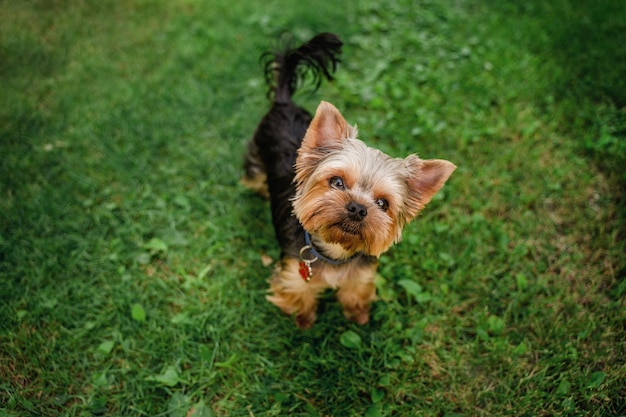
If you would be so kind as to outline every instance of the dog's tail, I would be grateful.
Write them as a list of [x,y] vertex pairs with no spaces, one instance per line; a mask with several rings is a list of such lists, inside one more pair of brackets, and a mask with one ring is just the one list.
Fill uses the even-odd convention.
[[305,79],[307,74],[311,74],[315,88],[319,87],[323,78],[333,80],[332,74],[335,70],[341,53],[342,42],[337,35],[330,33],[322,33],[317,35],[309,41],[297,48],[285,48],[283,52],[266,53],[261,57],[264,64],[265,78],[269,87],[268,96],[278,103],[289,102],[299,83]]

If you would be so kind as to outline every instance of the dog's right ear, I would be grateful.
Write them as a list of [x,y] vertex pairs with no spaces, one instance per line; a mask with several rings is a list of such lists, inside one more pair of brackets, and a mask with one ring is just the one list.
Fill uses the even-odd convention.
[[433,197],[443,186],[457,167],[452,163],[446,160],[435,159],[423,160],[414,155],[410,155],[405,160],[410,173],[407,179],[407,197],[405,202],[404,213],[406,222],[410,221],[430,202]]
[[302,145],[308,148],[337,149],[341,147],[342,142],[346,139],[356,137],[356,129],[348,124],[337,108],[328,102],[322,101],[319,105],[306,133]]
[[357,133],[357,129],[349,125],[337,108],[328,102],[322,101],[319,105],[302,141],[301,147],[299,148],[296,163],[296,182],[299,184],[313,172],[319,163],[328,153],[339,150],[343,147],[343,142],[351,138],[356,138]]

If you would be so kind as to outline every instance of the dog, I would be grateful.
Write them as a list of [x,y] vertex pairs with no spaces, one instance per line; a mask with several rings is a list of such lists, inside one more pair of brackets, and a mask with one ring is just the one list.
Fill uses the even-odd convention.
[[324,77],[331,81],[341,53],[342,43],[338,36],[323,32],[297,48],[286,47],[282,51],[264,54],[265,77],[268,84],[271,109],[261,120],[248,144],[242,181],[248,187],[270,200],[273,225],[281,249],[280,262],[270,280],[269,300],[287,314],[295,316],[296,325],[302,329],[310,328],[315,320],[319,295],[328,288],[335,289],[345,317],[361,325],[368,323],[371,303],[376,299],[375,276],[379,257],[395,243],[401,240],[403,227],[413,219],[442,187],[456,168],[452,162],[437,159],[423,160],[414,154],[404,158],[392,158],[379,150],[369,147],[357,137],[357,128],[349,124],[335,106],[322,100],[313,116],[293,102],[292,95],[308,75],[312,75],[316,90]]

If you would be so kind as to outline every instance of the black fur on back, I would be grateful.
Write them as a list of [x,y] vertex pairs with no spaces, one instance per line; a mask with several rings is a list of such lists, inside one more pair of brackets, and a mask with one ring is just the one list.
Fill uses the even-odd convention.
[[331,33],[322,33],[317,35],[309,41],[297,48],[290,48],[291,40],[287,41],[287,45],[282,52],[268,52],[262,55],[261,60],[264,65],[265,78],[269,88],[268,94],[274,101],[279,102],[291,101],[292,96],[298,87],[298,83],[306,79],[307,74],[312,75],[315,89],[319,88],[323,78],[333,80],[332,74],[336,69],[341,52],[342,42],[337,36]]
[[269,96],[272,100],[272,107],[257,127],[253,140],[266,171],[274,227],[283,255],[298,256],[298,252],[304,241],[304,231],[292,212],[291,198],[296,194],[293,179],[295,175],[294,167],[298,149],[312,118],[311,113],[293,103],[292,96],[298,87],[310,74],[317,89],[324,78],[332,81],[332,74],[336,69],[341,51],[342,42],[336,35],[329,33],[321,33],[297,48],[287,48],[281,52],[268,53],[263,55],[265,75],[269,88]]

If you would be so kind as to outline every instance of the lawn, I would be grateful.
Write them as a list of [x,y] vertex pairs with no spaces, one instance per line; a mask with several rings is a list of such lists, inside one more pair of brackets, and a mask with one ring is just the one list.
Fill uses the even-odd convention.
[[[0,9],[0,416],[441,416],[626,416],[626,80],[626,47],[619,34],[626,33],[626,4],[619,0],[501,2],[490,0],[409,0],[299,3],[287,1],[98,1],[1,0]],[[382,256],[371,322],[363,327],[345,320],[331,293],[324,295],[315,327],[303,332],[266,300],[267,280],[279,255],[266,203],[239,184],[245,144],[268,106],[259,58],[286,30],[302,41],[322,30],[338,33],[346,44],[335,82],[301,90],[296,100],[312,110],[322,98],[335,104],[367,143],[397,157],[411,153],[452,161],[459,167],[441,193],[404,232],[404,240]]]

